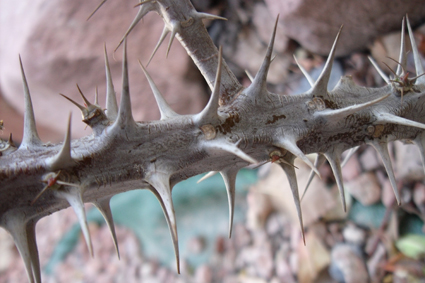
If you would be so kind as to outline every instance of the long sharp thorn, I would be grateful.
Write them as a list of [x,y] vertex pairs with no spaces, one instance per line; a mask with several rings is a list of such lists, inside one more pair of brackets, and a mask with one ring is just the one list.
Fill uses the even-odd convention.
[[78,84],[76,84],[78,90],[80,94],[84,101],[84,102],[87,106],[88,107],[92,105],[84,95],[80,88]]
[[222,20],[227,21],[227,18],[222,17],[212,14],[205,13],[201,12],[197,12],[196,15],[198,18],[203,19],[218,20]]
[[159,40],[152,53],[149,59],[147,64],[146,65],[147,68],[152,59],[155,54],[160,46],[163,42],[166,36],[170,31],[165,25]]
[[387,98],[392,94],[390,93],[383,96],[368,102],[357,104],[351,105],[344,108],[336,109],[326,109],[322,111],[317,111],[313,114],[316,116],[319,116],[331,118],[335,120],[337,120],[348,116],[358,112],[378,103]]
[[213,120],[217,120],[218,118],[218,112],[221,83],[222,59],[222,49],[220,45],[219,49],[218,56],[218,65],[214,84],[214,88],[208,103],[206,106],[195,118],[196,122],[213,122]]
[[100,200],[93,203],[98,209],[104,218],[107,224],[111,234],[115,247],[117,253],[118,259],[120,259],[120,255],[119,250],[115,229],[113,218],[110,206],[110,198],[106,198],[101,200]]
[[96,85],[95,92],[95,99],[94,103],[95,105],[99,105],[98,102],[98,88]]
[[235,193],[235,189],[236,177],[239,170],[234,168],[232,169],[225,170],[223,171],[219,171],[222,176],[225,183],[226,188],[228,197],[229,209],[229,224],[228,237],[231,238],[232,233],[233,219],[234,213]]
[[145,68],[142,64],[140,60],[139,59],[139,63],[148,81],[153,93],[159,109],[160,111],[161,116],[161,120],[163,120],[174,117],[179,116],[176,112],[173,111],[166,101],[163,96],[160,92],[149,74]]
[[279,16],[276,19],[272,35],[270,39],[266,54],[262,64],[251,85],[249,88],[253,88],[254,90],[252,91],[263,89],[265,89],[267,81],[267,76],[271,62],[272,55],[273,49],[276,33]]
[[325,156],[329,163],[334,174],[338,188],[340,193],[341,201],[343,206],[344,212],[347,212],[345,196],[345,192],[343,182],[341,166],[340,157],[340,153],[332,152],[328,153],[325,153]]
[[41,273],[35,234],[35,228],[36,220],[26,220],[26,216],[22,213],[17,212],[13,215],[9,215],[8,219],[6,220],[4,228],[12,235],[15,244],[24,263],[29,283],[41,283]]
[[86,20],[87,21],[94,15],[107,0],[102,0],[101,2],[89,16]]
[[233,154],[249,163],[255,164],[259,163],[256,160],[238,148],[238,144],[239,142],[235,144],[228,142],[224,140],[209,140],[204,143],[205,148],[209,148],[216,149],[226,151]]
[[70,165],[74,162],[71,156],[71,122],[72,114],[70,113],[69,115],[67,129],[62,147],[59,153],[50,160],[48,160],[48,163],[51,171],[55,171],[61,169]]
[[383,122],[401,125],[406,126],[417,127],[415,128],[425,129],[425,124],[424,124],[417,122],[401,117],[392,114],[386,113],[380,113],[376,115],[378,119],[377,123],[378,122]]
[[59,95],[60,95],[72,103],[76,106],[82,111],[86,109],[85,107],[79,104],[73,100],[63,94],[59,93]]
[[137,6],[142,6],[144,4],[155,1],[156,0],[145,0],[147,1],[142,1],[134,6],[134,8],[139,7]]
[[20,55],[19,58],[22,78],[23,82],[24,96],[25,103],[24,124],[24,128],[23,137],[21,145],[22,146],[30,147],[34,145],[41,145],[42,143],[37,132],[36,125],[33,108],[29,89],[22,62]]
[[77,217],[83,234],[90,254],[93,258],[93,250],[91,238],[89,230],[85,211],[80,189],[73,189],[73,191],[66,192],[64,191],[60,191],[59,194],[65,198],[73,209]]
[[135,7],[140,7],[138,12],[135,18],[134,18],[132,22],[117,46],[114,51],[118,51],[117,50],[122,44],[127,37],[134,28],[140,21],[150,10],[145,8],[147,6],[142,6],[142,5],[153,1],[154,0],[150,0],[146,1],[143,1],[134,6]]
[[198,184],[207,179],[217,174],[219,172],[217,171],[210,171],[197,181],[197,185]]
[[305,235],[304,231],[302,214],[300,201],[298,188],[298,184],[294,166],[293,167],[293,163],[296,156],[292,155],[289,161],[289,165],[285,163],[279,163],[279,164],[284,171],[288,179],[292,193],[297,212],[298,217],[303,240],[305,246]]
[[247,70],[245,70],[245,72],[248,78],[251,82],[252,83],[254,79],[254,78],[251,73]]
[[37,194],[37,196],[32,200],[31,205],[33,205],[41,196],[41,195],[51,186],[47,185]]
[[109,119],[113,121],[117,118],[118,108],[116,96],[112,79],[108,57],[107,52],[106,45],[105,43],[104,47],[105,67],[107,87],[106,108],[106,114]]
[[406,70],[406,56],[405,37],[405,18],[403,17],[402,23],[401,38],[400,51],[399,58],[398,63],[399,61],[396,72],[397,76],[402,76],[404,73],[405,68]]
[[27,223],[26,227],[27,239],[29,250],[29,254],[31,259],[32,269],[36,283],[41,283],[41,271],[38,252],[36,240],[36,221],[32,220],[31,220]]
[[168,58],[169,50],[170,52],[171,46],[172,44],[174,39],[177,32],[177,28],[176,26],[172,26],[174,27],[172,28],[170,37],[169,42],[167,47],[166,58]]
[[178,240],[177,227],[175,213],[173,204],[172,199],[171,190],[169,182],[169,176],[156,172],[150,176],[147,180],[152,187],[152,191],[160,202],[162,208],[169,227],[170,232],[173,242],[175,253],[177,268],[178,273],[180,274],[180,266],[179,253]]
[[287,139],[286,138],[279,140],[275,145],[275,146],[286,149],[287,150],[305,162],[321,179],[321,175],[317,169],[308,158],[301,150],[296,144],[296,142],[291,139]]
[[313,87],[311,88],[310,93],[313,93],[314,96],[327,96],[327,86],[329,81],[335,55],[336,46],[340,36],[341,31],[343,27],[344,26],[341,26],[336,37],[324,67],[319,77],[316,81]]
[[[303,200],[310,185],[312,181],[316,175],[314,171],[312,169],[309,175],[307,183],[301,198],[301,202]],[[326,160],[325,156],[324,155],[319,153],[316,158],[314,165],[314,167],[318,169]]]
[[127,44],[125,39],[124,41],[123,55],[122,72],[122,91],[118,117],[115,124],[119,125],[120,128],[132,125],[135,123],[133,119],[131,107],[131,102],[129,84],[128,70],[127,53]]
[[378,65],[374,59],[372,57],[368,56],[368,58],[369,60],[377,71],[378,73],[384,81],[388,84],[390,83],[390,79],[388,77],[382,70]]
[[[420,55],[418,51],[417,45],[414,38],[414,35],[411,28],[408,16],[406,14],[406,19],[408,30],[410,40],[413,53],[413,56],[415,65],[416,73],[418,76],[422,76],[423,73],[424,75],[424,68],[423,68]],[[421,83],[425,83],[425,77],[421,77],[420,80]]]
[[393,169],[391,164],[391,160],[389,155],[387,143],[380,143],[377,141],[372,141],[369,143],[373,146],[380,156],[386,170],[389,179],[393,189],[398,205],[401,205],[400,197]]
[[315,82],[313,78],[310,75],[304,68],[302,65],[300,65],[295,55],[293,55],[295,61],[297,65],[309,83],[311,87],[313,87]]

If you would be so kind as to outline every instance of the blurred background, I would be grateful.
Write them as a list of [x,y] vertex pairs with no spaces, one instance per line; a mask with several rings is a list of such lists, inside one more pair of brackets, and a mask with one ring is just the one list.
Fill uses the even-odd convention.
[[[266,165],[257,170],[243,170],[238,174],[235,223],[232,240],[227,239],[228,211],[224,183],[218,175],[198,184],[199,176],[178,184],[173,191],[177,217],[182,265],[182,275],[176,275],[173,248],[166,223],[157,200],[147,191],[130,192],[114,197],[111,203],[122,257],[118,262],[108,230],[98,212],[87,204],[95,258],[90,258],[73,211],[68,209],[42,219],[36,228],[44,282],[239,282],[425,282],[424,267],[425,239],[424,234],[425,198],[424,171],[416,146],[397,142],[389,146],[403,204],[399,207],[395,204],[392,190],[380,158],[371,147],[361,147],[342,170],[350,205],[348,213],[343,212],[333,177],[327,164],[319,168],[324,178],[314,180],[302,203],[307,245],[303,246],[291,193],[285,176],[278,167]],[[366,58],[372,55],[385,72],[390,73],[383,61],[395,70],[396,63],[387,57],[398,59],[401,21],[408,14],[421,55],[425,55],[425,6],[422,1],[344,0],[317,1],[313,0],[193,0],[196,10],[226,17],[228,21],[204,22],[215,44],[223,46],[223,55],[232,70],[244,85],[250,85],[245,70],[255,74],[262,62],[276,16],[280,15],[274,51],[275,57],[269,73],[269,90],[283,95],[296,95],[310,88],[293,60],[294,53],[302,66],[314,77],[318,77],[340,26],[344,24],[329,88],[332,89],[342,75],[351,75],[357,84],[369,87],[377,87],[385,84]],[[68,113],[73,111],[72,136],[76,138],[92,133],[81,121],[78,109],[57,94],[62,93],[79,102],[77,83],[90,101],[94,101],[95,87],[99,89],[99,105],[105,105],[105,79],[103,45],[107,47],[115,88],[120,97],[122,47],[113,52],[138,10],[136,1],[109,0],[90,20],[86,20],[99,3],[94,1],[33,0],[12,1],[0,0],[0,118],[5,126],[0,135],[5,140],[11,132],[17,145],[22,138],[23,110],[22,83],[18,58],[21,54],[31,94],[39,133],[43,141],[59,142],[63,140]],[[181,114],[198,113],[208,100],[211,91],[179,42],[175,41],[166,59],[166,43],[159,48],[148,69],[157,86],[175,111]],[[149,13],[128,36],[130,88],[134,116],[138,122],[159,119],[159,112],[149,86],[138,64],[138,58],[146,65],[163,29],[162,19],[155,13]],[[0,230],[0,282],[27,282],[23,265],[10,237],[4,230]],[[304,190],[309,170],[301,164],[297,164],[300,191]],[[415,76],[410,52],[407,70]]]

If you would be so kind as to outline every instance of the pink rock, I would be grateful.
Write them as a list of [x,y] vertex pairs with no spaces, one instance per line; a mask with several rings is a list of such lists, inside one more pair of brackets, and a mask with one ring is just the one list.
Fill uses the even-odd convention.
[[323,55],[328,55],[336,35],[341,25],[345,25],[344,26],[338,45],[336,52],[338,56],[344,56],[356,50],[361,50],[366,48],[376,38],[389,31],[400,30],[402,18],[407,14],[412,25],[414,26],[421,21],[425,14],[425,6],[415,1],[393,1],[390,3],[384,0],[364,0],[352,2],[341,0],[333,1],[335,0],[318,1],[312,0],[293,0],[289,1],[271,0],[265,0],[273,17],[280,13],[280,21],[287,36],[299,42],[302,46],[311,51]]
[[195,282],[204,283],[208,283],[212,282],[212,272],[210,268],[206,265],[202,265],[196,269],[195,276]]
[[[86,19],[98,4],[81,0],[60,2],[42,0],[28,1],[20,1],[18,5],[6,0],[1,0],[1,9],[6,11],[0,21],[0,81],[3,96],[18,112],[23,113],[24,106],[18,54],[21,54],[31,94],[37,122],[60,133],[56,140],[62,140],[69,111],[74,112],[72,130],[73,138],[89,134],[83,131],[85,126],[81,121],[81,115],[76,107],[57,94],[62,93],[79,102],[82,101],[74,84],[78,83],[89,100],[93,102],[95,86],[99,87],[99,103],[104,106],[105,80],[103,45],[107,45],[115,88],[119,98],[121,90],[121,66],[122,48],[118,49],[113,60],[113,50],[117,45],[137,12],[132,2],[109,1],[87,22]],[[198,112],[206,102],[207,97],[197,71],[181,45],[175,40],[167,60],[165,56],[167,43],[159,49],[148,69],[157,86],[173,109],[177,112],[183,114]],[[156,13],[150,13],[136,27],[128,38],[128,49],[130,88],[135,120],[151,120],[159,118],[159,111],[148,83],[137,61],[139,58],[145,65],[163,29],[163,21]]]

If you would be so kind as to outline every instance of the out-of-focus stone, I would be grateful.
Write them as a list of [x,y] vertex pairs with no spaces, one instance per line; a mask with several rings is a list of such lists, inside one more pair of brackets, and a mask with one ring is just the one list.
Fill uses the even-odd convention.
[[345,240],[345,241],[356,245],[361,246],[365,243],[366,235],[365,231],[358,227],[353,224],[349,224],[344,228],[342,233]]
[[422,214],[425,215],[425,185],[422,183],[416,183],[413,190],[413,200],[416,205]]
[[343,174],[343,177],[344,181],[350,181],[354,179],[359,176],[362,171],[360,163],[356,155],[354,155],[349,159],[345,165],[342,170]]
[[212,282],[212,276],[213,278],[212,272],[209,266],[205,265],[201,265],[196,269],[195,276],[195,282],[204,283],[208,283]]
[[368,273],[365,266],[364,259],[360,257],[360,252],[352,246],[348,244],[338,244],[333,247],[331,254],[331,265],[329,269],[330,273],[333,278],[339,282],[353,283],[362,282],[368,282]]
[[375,174],[368,172],[370,173],[365,173],[354,179],[349,182],[346,182],[345,185],[347,189],[353,197],[357,199],[358,201],[364,205],[370,205],[375,203],[380,200],[381,190],[380,185],[377,178],[376,178]]
[[381,166],[381,162],[375,150],[372,146],[368,146],[359,157],[360,161],[360,163],[364,171],[371,171],[376,169],[380,167]]
[[330,261],[330,254],[320,239],[313,233],[308,232],[306,235],[306,243],[308,243],[305,247],[301,240],[297,249],[299,257],[298,258],[298,269],[297,273],[298,277],[298,281],[301,283],[307,283],[314,282],[314,280],[323,269],[329,265]]
[[420,152],[417,146],[413,144],[404,144],[398,141],[394,143],[397,156],[395,164],[395,172],[398,180],[402,180],[406,182],[411,181],[422,181],[425,177],[424,172],[424,168],[422,163],[421,156]]
[[273,207],[269,196],[258,191],[254,190],[249,190],[247,197],[248,208],[246,216],[247,218],[247,227],[252,230],[255,230],[263,228],[267,219],[267,218],[272,211]]
[[328,55],[337,33],[341,25],[345,25],[341,35],[336,52],[338,56],[347,55],[353,51],[366,49],[368,45],[372,43],[374,39],[390,31],[400,30],[401,22],[402,18],[408,13],[409,19],[413,26],[420,22],[425,15],[425,8],[420,1],[414,1],[408,2],[402,1],[364,0],[352,2],[348,2],[343,0],[332,1],[298,0],[284,1],[276,0],[265,0],[266,4],[274,17],[280,14],[280,22],[283,23],[283,30],[290,38],[294,39],[307,49],[315,53],[323,55]]
[[[110,64],[115,87],[119,98],[121,91],[121,47],[114,55],[117,60],[113,60],[113,50],[117,45],[137,12],[132,2],[108,1],[88,22],[86,19],[98,4],[81,0],[60,2],[43,0],[11,2],[6,0],[1,0],[2,16],[0,20],[0,82],[3,96],[18,112],[23,113],[24,109],[21,74],[19,67],[18,54],[21,55],[31,93],[37,123],[58,131],[57,141],[62,141],[65,129],[67,117],[64,113],[74,112],[72,135],[78,137],[86,135],[79,111],[76,107],[57,94],[62,93],[78,102],[82,101],[74,84],[79,85],[90,101],[94,101],[95,86],[99,87],[99,103],[104,106],[105,78],[103,51],[104,42],[108,48]],[[196,113],[205,105],[207,98],[202,83],[195,68],[183,47],[177,41],[173,44],[167,60],[165,56],[167,44],[161,46],[147,69],[167,101],[176,112],[183,114]],[[137,25],[128,38],[128,51],[130,88],[134,119],[146,121],[159,118],[159,111],[150,87],[137,62],[139,58],[145,65],[152,52],[163,29],[163,21],[156,13],[150,13]]]
[[395,202],[395,198],[394,191],[390,182],[387,178],[382,185],[382,189],[381,200],[383,204],[387,207],[388,207],[392,206]]
[[205,238],[201,237],[202,236],[198,236],[196,237],[192,237],[188,242],[188,249],[190,253],[194,254],[198,254],[202,252],[205,248]]

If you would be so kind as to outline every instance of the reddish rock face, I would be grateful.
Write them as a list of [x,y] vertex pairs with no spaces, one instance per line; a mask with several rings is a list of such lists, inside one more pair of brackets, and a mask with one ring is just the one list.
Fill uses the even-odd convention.
[[[79,85],[90,101],[94,101],[95,87],[99,87],[99,104],[105,106],[105,79],[103,45],[107,46],[114,84],[119,99],[121,91],[121,67],[122,47],[114,55],[113,51],[138,11],[131,1],[108,1],[89,21],[85,21],[98,4],[80,0],[76,1],[58,2],[35,0],[16,3],[1,1],[1,10],[6,11],[0,21],[0,79],[1,91],[6,103],[16,110],[17,115],[22,115],[24,110],[23,95],[18,55],[21,55],[32,96],[38,126],[50,128],[52,133],[41,136],[52,141],[62,141],[66,123],[63,113],[74,112],[72,131],[73,138],[87,135],[78,109],[57,94],[62,93],[78,102],[82,102],[75,84]],[[157,86],[173,109],[180,114],[195,113],[201,110],[208,98],[200,76],[182,46],[176,41],[172,46],[167,60],[165,56],[167,43],[163,44],[153,59],[148,69]],[[139,59],[146,64],[158,40],[163,28],[162,18],[153,13],[145,17],[144,21],[139,23],[129,37],[128,49],[131,95],[134,119],[146,121],[159,118],[159,112],[148,83],[137,61]],[[19,132],[9,117],[4,135],[12,131],[16,139],[20,139]]]
[[317,1],[313,0],[292,0],[288,1],[272,0],[265,0],[266,3],[272,15],[280,14],[280,20],[284,31],[287,36],[295,40],[305,48],[314,53],[327,56],[340,26],[344,24],[344,28],[336,54],[338,56],[345,56],[355,51],[364,49],[373,42],[373,40],[391,31],[399,30],[402,17],[408,14],[410,23],[414,26],[422,22],[425,16],[425,7],[422,1],[394,1],[370,0],[352,1],[336,0]]

